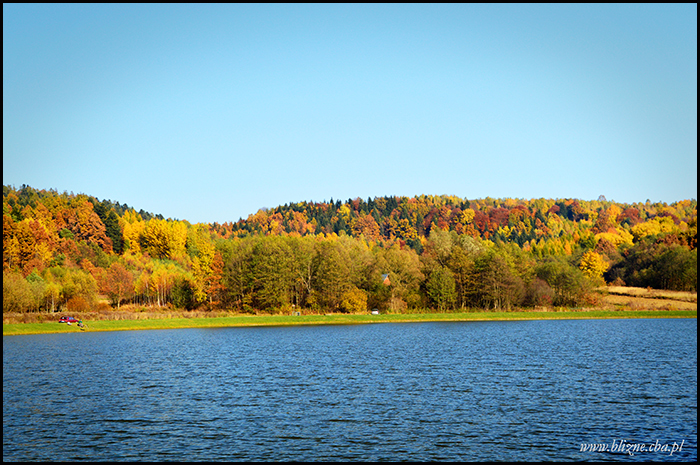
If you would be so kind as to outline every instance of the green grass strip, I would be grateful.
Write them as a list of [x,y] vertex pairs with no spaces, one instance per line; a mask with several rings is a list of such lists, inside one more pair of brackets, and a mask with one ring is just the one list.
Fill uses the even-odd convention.
[[[565,319],[676,318],[697,318],[697,310],[628,310],[622,311],[600,310],[586,311],[526,312],[482,312],[448,313],[392,314],[373,315],[365,314],[303,315],[299,316],[279,315],[250,315],[204,318],[177,318],[126,320],[107,320],[85,321],[88,327],[85,332],[104,331],[194,328],[213,328],[230,327],[347,324],[388,323],[458,321],[536,320]],[[3,324],[3,336],[51,333],[60,333],[83,332],[75,325],[70,325],[54,322],[34,323]]]

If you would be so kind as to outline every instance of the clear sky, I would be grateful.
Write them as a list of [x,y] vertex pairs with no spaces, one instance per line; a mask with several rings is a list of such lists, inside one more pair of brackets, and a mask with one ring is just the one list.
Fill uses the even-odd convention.
[[697,198],[697,5],[49,5],[3,4],[3,184],[88,194],[191,223],[236,221],[263,208],[294,202],[394,195],[447,194],[467,198],[575,198],[594,201],[600,194],[618,202],[673,201]]

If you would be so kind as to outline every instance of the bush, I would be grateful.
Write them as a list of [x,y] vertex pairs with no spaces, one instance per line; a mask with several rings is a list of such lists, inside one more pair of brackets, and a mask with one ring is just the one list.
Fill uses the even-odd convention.
[[534,278],[527,288],[525,305],[531,307],[549,307],[553,304],[555,297],[554,291],[548,283],[539,278]]
[[86,312],[90,310],[91,306],[87,299],[82,296],[76,296],[69,299],[66,303],[66,309],[71,312],[75,313],[76,312]]
[[341,310],[352,313],[361,312],[365,312],[367,309],[367,294],[363,291],[355,287],[342,293],[341,300]]

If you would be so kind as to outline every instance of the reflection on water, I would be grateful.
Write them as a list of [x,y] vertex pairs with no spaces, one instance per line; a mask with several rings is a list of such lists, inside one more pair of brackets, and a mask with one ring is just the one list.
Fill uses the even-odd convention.
[[[413,460],[695,460],[697,456],[697,323],[695,319],[653,319],[434,323],[166,330],[3,337],[3,460]],[[581,452],[581,443],[612,444],[624,440],[628,444],[683,443],[683,449],[670,456],[661,453]]]

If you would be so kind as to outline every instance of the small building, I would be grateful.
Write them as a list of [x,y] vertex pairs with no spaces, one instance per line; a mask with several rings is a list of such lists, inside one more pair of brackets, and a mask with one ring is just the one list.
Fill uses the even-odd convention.
[[389,278],[389,274],[382,274],[382,281],[384,285],[391,285],[390,279]]

